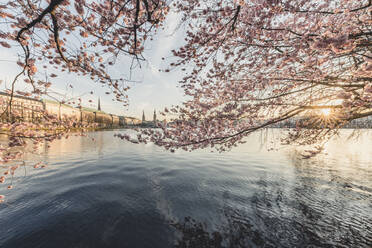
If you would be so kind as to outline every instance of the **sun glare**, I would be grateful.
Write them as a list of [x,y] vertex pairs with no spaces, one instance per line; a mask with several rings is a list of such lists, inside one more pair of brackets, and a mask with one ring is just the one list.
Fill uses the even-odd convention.
[[327,108],[323,109],[321,109],[321,111],[322,115],[327,116],[329,116],[331,112],[331,109]]

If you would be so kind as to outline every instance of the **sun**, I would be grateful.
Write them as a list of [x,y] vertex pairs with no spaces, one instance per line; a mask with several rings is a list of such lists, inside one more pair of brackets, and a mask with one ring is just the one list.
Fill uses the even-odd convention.
[[324,108],[326,109],[321,109],[321,111],[322,115],[327,116],[329,116],[331,113],[331,109],[329,108]]

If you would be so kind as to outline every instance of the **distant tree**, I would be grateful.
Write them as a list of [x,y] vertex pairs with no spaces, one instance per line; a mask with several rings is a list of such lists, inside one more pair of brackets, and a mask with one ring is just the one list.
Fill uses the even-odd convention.
[[176,58],[167,71],[176,68],[182,68],[187,74],[180,83],[189,100],[163,113],[177,115],[170,128],[164,126],[162,131],[144,130],[138,140],[145,142],[152,142],[169,149],[181,148],[189,150],[211,146],[222,151],[243,142],[243,138],[252,132],[297,117],[304,119],[285,139],[286,143],[311,144],[318,143],[327,138],[351,120],[372,115],[372,12],[371,0],[326,0],[322,1],[312,0],[228,0],[190,1],[175,2],[175,7],[183,13],[183,20],[187,31],[186,44],[172,53]]

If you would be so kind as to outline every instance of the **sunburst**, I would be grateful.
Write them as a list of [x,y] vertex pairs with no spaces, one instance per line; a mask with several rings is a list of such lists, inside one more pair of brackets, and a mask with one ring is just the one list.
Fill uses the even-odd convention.
[[323,108],[325,109],[321,109],[321,114],[326,117],[331,115],[331,109],[329,108]]

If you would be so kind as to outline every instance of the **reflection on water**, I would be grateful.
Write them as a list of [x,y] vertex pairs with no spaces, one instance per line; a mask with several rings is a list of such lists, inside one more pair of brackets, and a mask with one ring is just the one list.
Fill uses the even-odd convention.
[[[327,144],[324,153],[314,158],[303,160],[293,148],[283,147],[272,141],[280,138],[280,130],[269,130],[268,133],[258,133],[249,137],[247,143],[227,153],[220,154],[204,151],[167,153],[152,145],[131,145],[113,137],[113,132],[97,132],[85,137],[74,137],[54,142],[49,149],[46,145],[42,154],[50,166],[43,170],[28,169],[26,177],[19,176],[15,191],[7,197],[7,204],[0,205],[0,247],[226,247],[368,247],[372,242],[372,131],[363,130],[358,140],[346,140],[352,130],[344,130],[343,135]],[[0,188],[0,194],[9,193]],[[260,142],[267,136],[267,143]],[[274,151],[268,151],[274,145]]]

